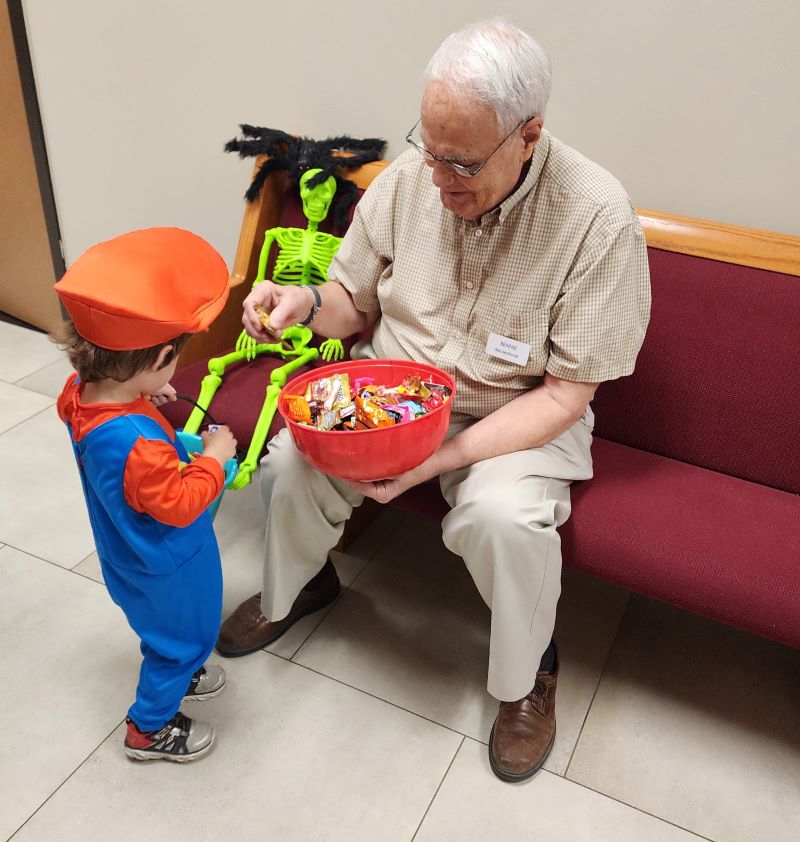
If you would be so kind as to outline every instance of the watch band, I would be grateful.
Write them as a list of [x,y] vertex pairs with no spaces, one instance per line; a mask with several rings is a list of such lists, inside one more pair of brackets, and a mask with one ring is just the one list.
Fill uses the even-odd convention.
[[306,326],[314,320],[322,305],[321,297],[319,291],[313,285],[306,285],[305,287],[311,294],[313,301],[311,309],[307,318],[300,323],[301,326]]

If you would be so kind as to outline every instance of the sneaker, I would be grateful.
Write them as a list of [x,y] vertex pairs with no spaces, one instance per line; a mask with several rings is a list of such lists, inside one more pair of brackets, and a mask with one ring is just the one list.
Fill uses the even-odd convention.
[[190,699],[203,700],[217,696],[224,688],[226,684],[226,675],[224,669],[217,665],[210,665],[199,668],[194,674],[183,699]]
[[151,760],[162,759],[179,762],[188,762],[203,756],[211,749],[215,736],[213,728],[207,723],[189,718],[179,711],[173,718],[157,731],[147,733],[140,731],[133,721],[127,718],[127,732],[124,743],[127,756],[136,760]]

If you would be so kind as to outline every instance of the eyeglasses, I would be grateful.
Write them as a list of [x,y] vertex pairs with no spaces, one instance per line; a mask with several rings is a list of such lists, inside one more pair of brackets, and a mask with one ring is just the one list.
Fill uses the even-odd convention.
[[456,174],[464,178],[471,178],[477,175],[490,159],[520,127],[533,118],[533,116],[524,119],[513,128],[483,162],[470,166],[463,165],[444,157],[439,157],[429,150],[420,142],[411,138],[421,121],[421,117],[406,135],[405,140],[410,144],[429,162],[438,162]]

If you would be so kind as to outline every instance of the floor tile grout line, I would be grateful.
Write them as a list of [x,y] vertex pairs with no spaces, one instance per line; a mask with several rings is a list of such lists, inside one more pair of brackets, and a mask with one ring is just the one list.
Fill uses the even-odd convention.
[[21,380],[24,380],[36,373],[35,371],[33,374],[24,376],[17,381],[12,382],[0,379],[0,384],[8,385],[27,392],[33,395],[49,399],[53,403],[57,402],[57,397],[37,390],[21,384]]
[[[367,558],[362,566],[349,582],[343,587],[341,592],[336,598],[298,646],[292,655],[286,659],[294,663],[294,658],[297,656],[331,611],[349,591],[355,582],[374,561],[380,551],[394,534],[398,532],[401,524],[399,524],[393,529],[389,530],[389,532],[371,554]],[[347,554],[344,550],[342,554]],[[261,651],[270,651],[266,649]]]
[[[357,687],[342,680],[325,674],[311,667],[276,654],[262,648],[259,652],[280,658],[288,663],[345,687],[390,706],[459,736],[474,739],[470,735],[465,734],[450,726],[438,722],[415,711],[410,710],[397,703],[384,699],[377,695],[361,688]],[[475,738],[474,742],[481,742]]]
[[92,581],[105,587],[105,583],[99,583],[94,579],[79,572],[74,569],[85,561],[92,555],[93,551],[76,563],[72,568],[66,567],[32,552],[7,541],[1,543],[3,547],[7,547],[51,566],[66,573],[74,573],[85,579]]
[[442,786],[452,767],[455,760],[460,752],[464,742],[467,738],[463,736],[461,741],[455,751],[424,813],[410,841],[414,842],[430,810],[440,791]]
[[[75,569],[85,562],[96,552],[96,548],[91,551],[84,557],[77,562],[73,567],[69,568],[72,572],[79,572]],[[82,573],[78,575],[83,575]]]
[[627,601],[606,657],[604,661],[593,692],[592,697],[583,718],[562,777],[566,779],[576,751],[591,710],[610,661],[621,630],[629,611],[631,593],[629,592]]
[[[272,655],[321,677],[329,680],[409,714],[460,736],[462,739],[447,772],[466,739],[468,739],[482,747],[488,745],[479,739],[404,707],[339,679],[327,675],[312,668],[266,650],[258,650],[265,654]],[[602,791],[593,788],[583,783],[559,774],[548,769],[544,768],[545,772],[598,795],[611,800],[623,806],[676,828],[706,842],[716,841],[664,818]],[[424,815],[411,841],[413,841],[425,817]],[[441,781],[437,793],[441,786]]]
[[607,793],[592,787],[580,781],[568,777],[569,770],[591,709],[604,676],[626,618],[629,613],[632,593],[629,592],[628,600],[618,626],[599,676],[593,695],[584,717],[564,772],[560,777],[567,781],[580,787],[614,801],[620,804],[692,835],[707,842],[715,842],[713,840],[663,817],[659,816],[633,804],[629,803]]
[[[23,375],[14,381],[3,381],[11,384],[12,385],[18,385],[20,381],[32,377],[47,368],[60,362],[64,359],[63,354],[56,359],[43,365],[39,368],[33,371]],[[24,386],[20,386],[20,388],[28,388]],[[28,390],[32,392],[36,390]]]
[[11,426],[4,430],[0,431],[0,436],[5,435],[11,431],[16,429],[22,425],[44,413],[51,411],[54,407],[57,399],[51,399],[52,402],[46,407]]
[[576,780],[565,778],[570,783],[608,799],[637,812],[650,817],[691,835],[705,842],[716,842],[716,840],[684,827],[670,820],[630,803]]
[[103,588],[107,588],[104,581],[99,581],[91,576],[71,568],[69,572],[73,573],[86,580],[93,582]]
[[106,742],[125,720],[123,719],[115,725],[112,729],[100,742],[95,748],[90,751],[78,765],[45,799],[25,820],[14,832],[9,838],[7,842],[11,842],[14,838],[57,793],[88,761],[102,746]]
[[[437,789],[415,833],[410,842],[413,842],[440,788],[465,740],[470,740],[480,746],[487,746],[481,740],[409,709],[341,680],[267,650],[258,650],[262,653],[276,657],[286,662],[366,696],[458,735],[462,738],[450,764]],[[664,823],[706,842],[715,842],[715,840],[683,827],[668,819],[650,812],[642,808],[578,781],[544,768],[545,772],[586,790],[608,799],[637,812]]]
[[[365,568],[371,564],[374,556],[374,552],[365,562],[362,567],[348,584],[340,588],[340,592],[333,601],[326,607],[327,609],[320,617],[318,621],[303,639],[291,656],[287,658],[290,662],[294,662],[294,658],[298,655],[303,648],[337,604],[345,597],[356,580],[363,572]],[[261,651],[269,651],[267,648]]]

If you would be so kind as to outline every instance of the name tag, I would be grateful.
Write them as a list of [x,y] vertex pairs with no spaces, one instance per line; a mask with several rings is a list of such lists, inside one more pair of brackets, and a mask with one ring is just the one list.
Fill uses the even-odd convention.
[[528,362],[531,346],[521,341],[513,340],[498,334],[490,333],[487,341],[486,350],[487,354],[513,363],[519,365],[524,365]]

